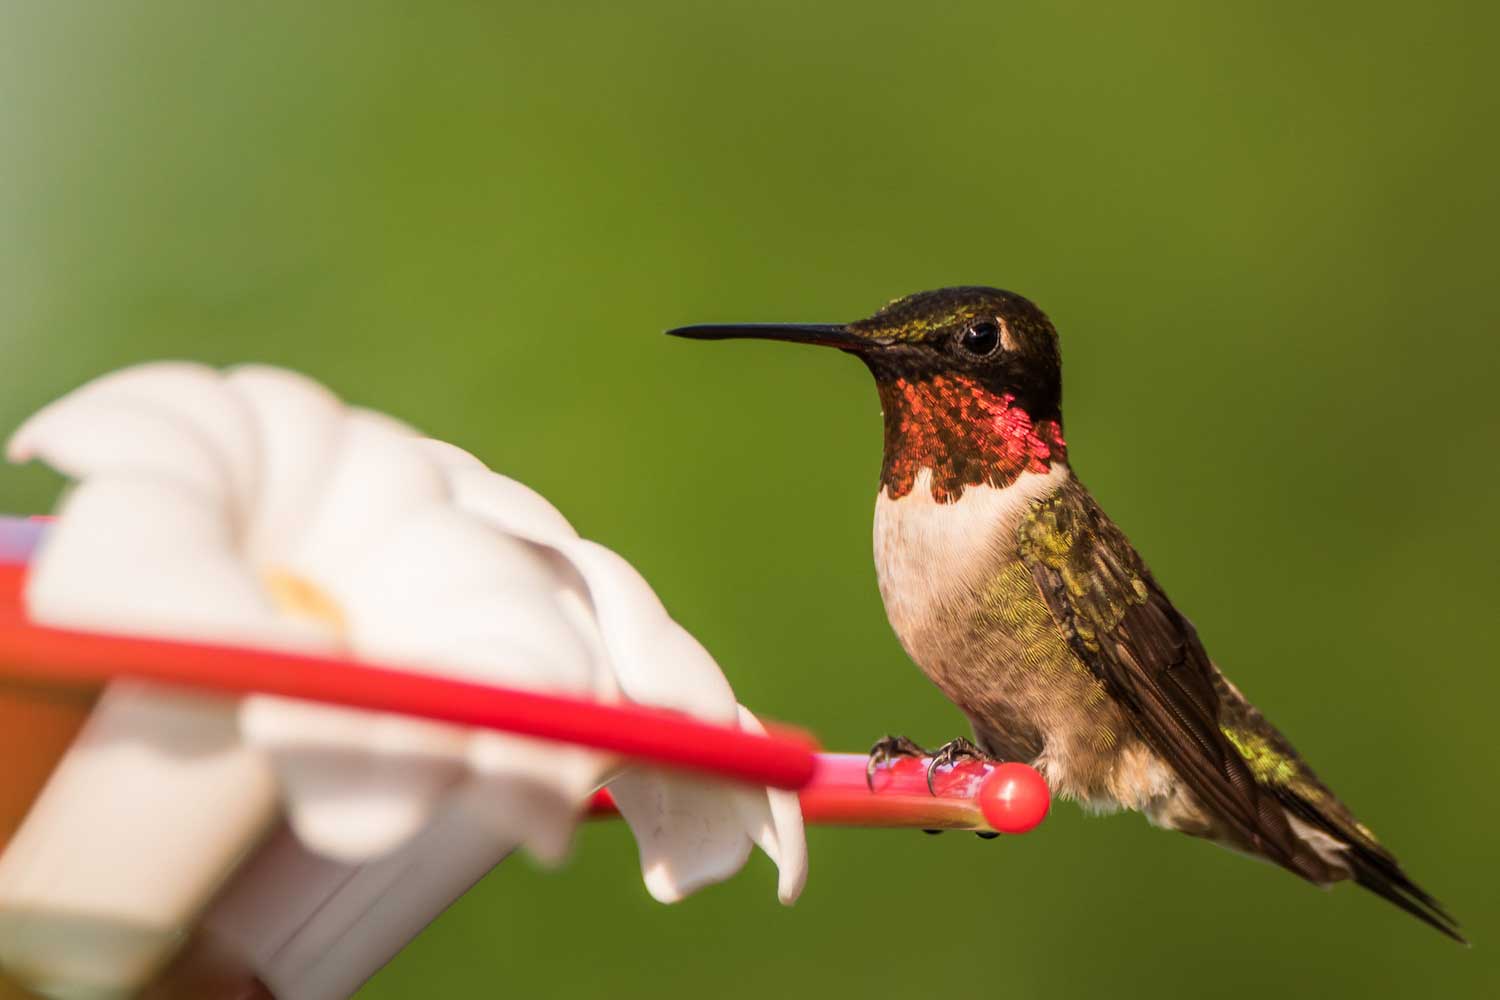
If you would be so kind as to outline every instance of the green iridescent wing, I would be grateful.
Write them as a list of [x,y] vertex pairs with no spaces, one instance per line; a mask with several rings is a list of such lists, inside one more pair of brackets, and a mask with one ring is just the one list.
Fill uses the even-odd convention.
[[1029,514],[1020,529],[1021,554],[1072,649],[1128,711],[1145,742],[1169,764],[1240,845],[1314,881],[1326,881],[1332,876],[1326,864],[1293,833],[1278,795],[1258,782],[1250,766],[1221,729],[1216,673],[1191,624],[1175,610],[1129,542],[1081,485],[1071,481]]
[[1316,883],[1341,877],[1305,838],[1292,829],[1288,814],[1343,846],[1339,856],[1356,881],[1451,937],[1463,941],[1453,917],[1403,872],[1396,861],[1311,772],[1286,740],[1235,690],[1211,662],[1190,622],[1174,608],[1133,547],[1082,486],[1074,480],[1033,510],[1020,525],[1021,555],[1073,651],[1128,710],[1145,742],[1173,768],[1239,844]]

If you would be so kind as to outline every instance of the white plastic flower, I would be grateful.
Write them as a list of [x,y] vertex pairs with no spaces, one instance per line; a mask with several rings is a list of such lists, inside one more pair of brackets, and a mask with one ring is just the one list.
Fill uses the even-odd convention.
[[[426,439],[389,417],[345,406],[326,389],[294,373],[260,366],[218,371],[191,364],[157,363],[127,369],[93,381],[34,415],[9,442],[11,460],[41,459],[77,481],[31,570],[25,598],[35,620],[57,626],[354,656],[460,678],[681,710],[707,721],[757,729],[704,647],[671,619],[647,583],[618,555],[580,536],[547,500],[455,447]],[[779,898],[795,900],[806,874],[806,848],[795,796],[631,767],[604,754],[488,732],[262,696],[235,700],[130,683],[112,683],[0,860],[0,962],[44,988],[129,987],[147,979],[283,808],[301,845],[327,861],[293,861],[343,873],[324,886],[310,878],[277,905],[315,907],[359,870],[388,890],[418,860],[425,868],[410,907],[428,918],[518,844],[549,861],[564,855],[581,805],[605,780],[638,839],[646,885],[654,897],[668,902],[739,870],[755,841],[780,865]],[[310,951],[306,963],[260,969],[283,1000],[350,988],[350,968],[329,969],[328,949]],[[129,935],[101,938],[82,960],[55,921],[131,927]],[[277,908],[260,906],[252,920],[234,916],[242,938],[273,931]],[[402,937],[382,955],[361,955],[354,985],[404,942]],[[343,929],[324,912],[320,934],[335,941]],[[385,912],[382,927],[401,926],[404,917]]]

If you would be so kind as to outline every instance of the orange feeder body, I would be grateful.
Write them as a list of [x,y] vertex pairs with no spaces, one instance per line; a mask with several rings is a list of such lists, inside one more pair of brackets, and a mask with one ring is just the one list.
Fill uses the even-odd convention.
[[[98,685],[62,684],[0,676],[0,760],[5,762],[0,771],[0,850],[4,849],[62,755],[86,720],[99,690]],[[21,593],[24,580],[24,566],[0,564],[0,621],[23,619]]]

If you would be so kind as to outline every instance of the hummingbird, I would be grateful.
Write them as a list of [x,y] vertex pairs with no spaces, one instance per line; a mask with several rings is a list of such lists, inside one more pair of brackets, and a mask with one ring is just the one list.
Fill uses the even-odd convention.
[[[971,757],[1030,763],[1043,774],[1054,794],[1097,812],[1136,810],[1153,823],[1263,858],[1318,886],[1351,879],[1452,938],[1464,942],[1455,919],[1403,871],[1396,859],[1329,789],[1288,742],[1217,668],[1189,620],[1174,606],[1137,551],[1071,470],[1061,408],[1061,354],[1056,329],[1039,307],[1020,295],[991,287],[954,287],[909,295],[852,324],[699,324],[667,331],[675,336],[704,340],[755,338],[834,347],[863,361],[876,380],[884,420],[884,449],[874,519],[874,550],[879,588],[890,624],[908,655],[971,723],[974,739],[958,738],[931,753],[930,769]],[[905,737],[885,737],[870,751],[870,771],[892,759],[929,753]]]

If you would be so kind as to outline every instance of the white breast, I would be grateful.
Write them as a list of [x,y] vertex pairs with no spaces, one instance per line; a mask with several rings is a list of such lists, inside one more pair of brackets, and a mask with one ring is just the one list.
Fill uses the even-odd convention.
[[913,656],[912,640],[924,622],[930,621],[931,608],[959,590],[984,585],[984,576],[1013,556],[1015,524],[1034,502],[1052,494],[1071,474],[1065,464],[1057,463],[1046,474],[1024,472],[1009,486],[998,488],[986,485],[968,486],[957,502],[942,504],[932,498],[930,469],[919,472],[912,491],[899,499],[891,499],[883,489],[877,499],[874,523],[874,550],[880,589],[891,625]]

